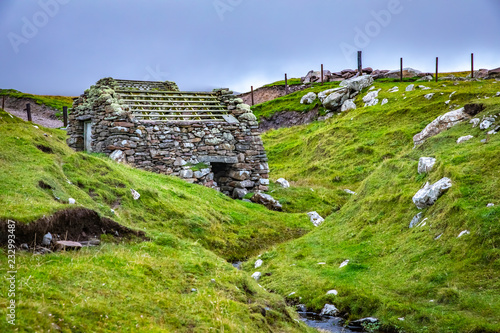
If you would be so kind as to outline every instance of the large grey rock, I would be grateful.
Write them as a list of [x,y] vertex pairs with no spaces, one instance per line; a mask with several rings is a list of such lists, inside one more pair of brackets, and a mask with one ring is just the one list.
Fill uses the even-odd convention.
[[340,91],[336,91],[327,96],[323,101],[323,106],[327,109],[333,111],[335,111],[340,108],[345,101],[349,98],[348,94],[345,92]]
[[307,215],[309,216],[310,220],[313,224],[316,227],[320,225],[324,222],[324,218],[323,218],[315,211],[311,211],[313,212],[308,212]]
[[356,105],[353,100],[354,99],[346,99],[342,105],[341,109],[341,113],[342,112],[350,110],[354,110],[356,109]]
[[236,199],[243,199],[248,192],[246,189],[242,188],[235,188],[233,191],[232,197]]
[[452,183],[450,179],[445,177],[435,183],[431,185],[427,182],[424,187],[417,192],[412,199],[415,204],[417,208],[422,209],[430,206],[434,204],[441,195],[450,188],[452,187]]
[[418,172],[419,174],[426,173],[430,172],[436,162],[436,159],[431,157],[422,157],[419,159],[418,168]]
[[339,312],[339,311],[334,305],[330,304],[325,304],[320,314],[322,316],[336,316]]
[[340,87],[336,88],[325,90],[319,93],[318,94],[317,96],[320,101],[323,102],[326,97],[334,92],[337,92],[343,94],[343,93],[347,93],[347,89],[343,87]]
[[371,100],[367,103],[366,102],[364,106],[367,107],[374,106],[378,104],[379,103],[379,99],[376,98]]
[[433,121],[429,124],[419,133],[414,136],[413,139],[415,145],[418,145],[422,143],[427,139],[440,133],[456,125],[462,121],[469,118],[469,115],[464,112],[464,108],[460,108],[460,109],[452,111],[440,116]]
[[345,80],[340,83],[340,86],[348,88],[349,90],[360,91],[363,89],[368,87],[374,83],[373,78],[369,75],[364,75]]
[[193,171],[190,169],[185,169],[187,170],[182,170],[179,172],[179,176],[182,178],[186,179],[191,178],[193,178]]
[[252,196],[251,201],[255,203],[261,204],[265,206],[269,209],[272,210],[281,211],[282,209],[282,205],[270,195],[262,193],[256,193],[256,194]]
[[282,187],[285,188],[289,188],[290,186],[289,182],[285,179],[284,178],[280,178],[276,180],[276,184],[278,184]]
[[314,92],[309,92],[301,98],[300,103],[303,104],[311,104],[316,100],[317,96]]
[[378,93],[379,93],[381,89],[378,90],[370,91],[362,98],[363,102],[368,103],[374,99],[376,99],[378,97]]
[[407,86],[405,90],[405,91],[409,92],[414,90],[415,85],[413,84],[411,84]]
[[[411,68],[403,68],[403,77],[406,78],[411,78],[417,76],[422,73],[421,71]],[[389,78],[400,78],[400,74],[401,70],[399,68],[398,70],[394,70],[390,71],[384,75],[384,77]]]

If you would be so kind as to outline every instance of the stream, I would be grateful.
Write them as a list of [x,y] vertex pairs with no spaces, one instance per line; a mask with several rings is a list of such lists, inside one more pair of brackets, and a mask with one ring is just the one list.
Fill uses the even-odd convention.
[[342,326],[344,320],[338,317],[324,316],[320,316],[319,314],[311,312],[298,312],[303,322],[310,327],[311,327],[334,333],[345,333],[364,332],[362,331],[354,331],[349,329]]

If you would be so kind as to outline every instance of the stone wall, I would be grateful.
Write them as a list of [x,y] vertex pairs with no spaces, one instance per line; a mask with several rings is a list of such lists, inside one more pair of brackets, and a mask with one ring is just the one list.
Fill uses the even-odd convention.
[[120,99],[120,95],[114,91],[116,85],[113,79],[101,79],[74,102],[69,118],[68,135],[68,145],[79,152],[84,149],[83,127],[85,122],[91,121],[91,151],[104,153],[116,160],[146,170],[180,177],[191,183],[199,184],[217,189],[230,196],[241,198],[249,191],[267,191],[269,169],[257,122],[248,105],[242,103],[242,99],[236,99],[226,90],[220,89],[215,92],[222,103],[238,121],[231,123],[224,122],[174,123],[147,121],[137,121]]

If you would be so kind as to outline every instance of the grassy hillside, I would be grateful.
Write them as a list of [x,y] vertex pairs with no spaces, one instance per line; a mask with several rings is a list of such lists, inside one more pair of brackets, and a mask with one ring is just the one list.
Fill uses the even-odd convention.
[[[314,186],[337,192],[347,188],[355,191],[341,208],[329,216],[324,224],[302,238],[277,246],[263,255],[264,259],[262,285],[284,296],[294,292],[288,301],[305,303],[309,309],[320,310],[325,303],[335,304],[352,319],[373,315],[381,319],[382,325],[402,332],[500,332],[500,284],[498,278],[500,267],[500,185],[498,169],[500,162],[500,134],[491,135],[467,123],[463,123],[430,139],[421,146],[413,148],[412,137],[439,115],[470,102],[483,102],[487,108],[479,116],[500,114],[500,98],[493,97],[500,88],[500,83],[488,82],[461,82],[455,86],[453,82],[423,83],[433,89],[405,92],[406,83],[376,82],[374,87],[382,89],[378,99],[388,98],[389,104],[363,108],[361,99],[366,90],[356,100],[359,109],[336,115],[326,121],[298,127],[269,131],[263,137],[270,161],[271,174],[276,178],[283,176],[299,188]],[[419,212],[411,198],[426,181],[434,182],[448,176],[454,184],[432,207],[422,210],[425,226],[409,229],[410,220]],[[432,155],[438,162],[429,175],[418,175],[417,170],[418,158]],[[471,134],[472,140],[456,145],[458,137]],[[286,201],[288,194],[285,188],[277,197]],[[254,259],[243,266],[250,274]],[[422,96],[429,93],[436,93],[430,102]],[[338,295],[325,295],[329,289],[337,289]],[[387,91],[395,85],[401,90],[393,94]],[[347,258],[350,264],[343,268],[338,267]],[[469,230],[470,234],[457,238],[463,230]],[[451,109],[446,103],[452,91]],[[283,98],[284,109],[288,109],[288,101]],[[274,101],[273,108],[278,108],[279,99]],[[495,207],[487,207],[487,203],[494,203]]]
[[[117,244],[105,236],[103,246],[74,253],[57,253],[41,256],[17,252],[17,327],[25,331],[39,331],[59,328],[66,332],[158,331],[208,331],[213,330],[241,332],[282,331],[308,331],[305,327],[293,320],[294,313],[290,312],[281,298],[266,292],[246,274],[234,269],[227,261],[240,260],[259,253],[272,245],[307,233],[312,226],[305,214],[286,214],[269,211],[262,206],[233,200],[211,189],[189,184],[179,179],[138,170],[118,164],[103,156],[74,152],[65,145],[65,131],[33,126],[0,110],[0,220],[12,219],[19,223],[29,223],[58,211],[76,207],[68,204],[69,198],[75,198],[77,207],[85,207],[128,227],[145,232],[150,242],[133,241]],[[7,284],[0,284],[1,314],[0,331],[5,332],[11,328],[3,318],[7,302]],[[3,276],[7,269],[7,250],[0,248],[0,269]],[[131,187],[142,195],[137,201],[132,198]]]
[[62,117],[62,112],[64,106],[71,108],[73,103],[73,97],[62,96],[40,95],[34,95],[20,92],[16,90],[12,89],[0,89],[0,96],[6,96],[14,98],[25,98],[33,100],[36,104],[43,105],[58,110],[56,114],[57,117]]

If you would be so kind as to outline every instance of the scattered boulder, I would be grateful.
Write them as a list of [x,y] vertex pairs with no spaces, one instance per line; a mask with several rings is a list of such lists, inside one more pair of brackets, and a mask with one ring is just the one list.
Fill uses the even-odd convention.
[[355,110],[356,108],[356,104],[355,104],[353,99],[348,99],[342,104],[341,111],[342,112],[350,110]]
[[488,208],[496,206],[492,203],[488,203],[486,207]]
[[420,88],[422,90],[429,90],[432,88],[421,85],[419,85],[418,88]]
[[327,294],[328,295],[332,294],[334,295],[338,295],[338,291],[334,289],[332,290],[327,291],[326,295]]
[[69,204],[76,204],[76,200],[73,198],[69,198],[68,201]]
[[130,189],[132,195],[134,199],[134,200],[138,200],[140,198],[140,194],[136,191],[134,189]]
[[353,91],[358,91],[358,92],[365,88],[369,87],[374,82],[372,77],[368,75],[362,75],[364,76],[360,76],[342,81],[340,84],[341,87],[345,87],[350,90]]
[[491,117],[487,117],[480,123],[479,128],[482,130],[488,129],[495,121],[495,118]]
[[373,99],[371,100],[367,103],[365,103],[365,107],[368,107],[377,105],[379,103],[379,99]]
[[372,101],[378,97],[378,93],[379,93],[381,89],[378,90],[370,91],[362,98],[363,102],[365,102],[365,107],[366,105],[367,104],[372,103]]
[[418,214],[413,217],[409,225],[409,228],[412,228],[417,225],[420,221],[422,217],[423,212],[419,212]]
[[452,187],[452,183],[450,179],[445,177],[435,183],[431,185],[427,182],[424,187],[417,192],[412,199],[415,204],[417,208],[422,209],[430,206],[434,204],[440,196],[450,188]]
[[260,279],[262,275],[261,272],[254,272],[251,276],[254,280],[259,281],[259,279]]
[[333,111],[335,111],[340,108],[345,101],[349,98],[347,91],[343,91],[339,90],[328,95],[323,101],[323,106],[327,109]]
[[424,99],[425,97],[428,101],[429,100],[434,96],[434,93],[431,93],[424,95]]
[[251,201],[255,203],[261,204],[271,210],[281,211],[282,209],[282,205],[270,195],[268,194],[261,193],[259,192],[252,196]]
[[323,218],[315,211],[311,211],[313,212],[308,212],[307,215],[309,216],[310,220],[313,224],[316,227],[320,225],[324,222],[324,218]]
[[471,126],[474,128],[478,126],[480,122],[480,119],[478,118],[474,118],[468,123],[470,123],[474,126]]
[[392,88],[387,91],[393,93],[394,92],[398,92],[399,91],[399,87],[396,86]]
[[324,99],[329,95],[334,92],[336,92],[340,91],[345,93],[346,91],[347,93],[347,89],[342,87],[338,87],[340,88],[334,88],[322,91],[323,92],[319,92],[317,96],[319,100],[323,103]]
[[282,187],[285,188],[289,188],[290,186],[289,182],[285,179],[284,178],[280,178],[276,180],[276,184],[278,184]]
[[462,237],[462,236],[470,234],[470,231],[466,230],[465,230],[461,232],[460,233],[457,237],[458,238]]
[[384,98],[381,103],[381,105],[384,105],[388,103],[388,99],[386,98]]
[[430,172],[435,164],[436,163],[436,159],[431,157],[422,157],[419,159],[418,166],[418,172],[419,174],[426,173]]
[[256,261],[254,265],[255,268],[258,268],[262,266],[263,262],[263,260],[260,259],[256,260]]
[[335,316],[340,312],[334,305],[330,304],[325,304],[320,314],[320,316]]
[[414,90],[415,86],[414,84],[411,84],[407,86],[405,90],[405,91],[409,92]]
[[418,81],[429,81],[433,80],[433,76],[431,75],[427,75],[417,80]]
[[475,136],[469,135],[465,136],[463,136],[458,138],[456,142],[458,143],[456,144],[459,144],[463,142],[467,141],[473,138]]
[[440,133],[445,130],[449,129],[462,121],[469,118],[469,115],[464,112],[464,108],[460,108],[460,109],[452,111],[438,117],[424,128],[420,133],[416,134],[413,138],[414,144],[418,145],[422,143],[427,139]]
[[357,195],[357,193],[349,189],[344,189],[344,193],[345,192],[352,195]]
[[303,104],[311,104],[316,100],[317,96],[314,92],[309,92],[301,98],[300,103]]
[[339,266],[339,268],[343,268],[343,267],[347,266],[350,260],[348,259],[346,259],[346,260],[342,262]]

